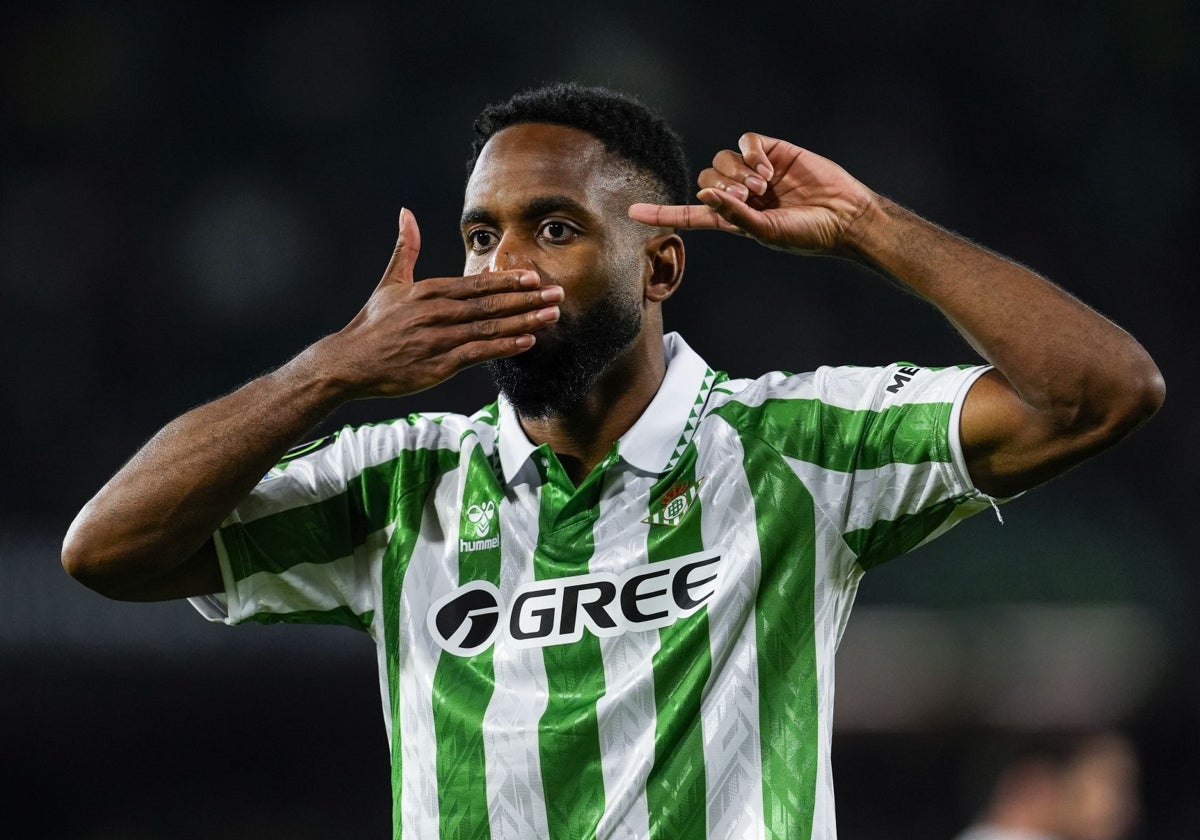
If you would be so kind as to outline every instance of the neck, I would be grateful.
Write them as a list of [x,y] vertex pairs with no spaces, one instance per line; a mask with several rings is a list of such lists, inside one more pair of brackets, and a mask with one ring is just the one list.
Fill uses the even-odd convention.
[[638,419],[653,399],[663,380],[666,368],[661,336],[643,334],[604,371],[580,404],[567,411],[541,418],[520,417],[521,427],[535,445],[548,444],[556,454],[572,482],[577,486],[608,453],[613,445]]

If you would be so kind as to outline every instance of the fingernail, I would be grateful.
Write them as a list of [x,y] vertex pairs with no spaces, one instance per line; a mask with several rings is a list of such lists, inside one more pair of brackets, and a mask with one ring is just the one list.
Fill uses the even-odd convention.
[[701,202],[711,207],[716,208],[723,205],[723,200],[720,191],[712,189],[706,189],[698,192],[697,197]]
[[534,336],[530,335],[522,335],[515,338],[514,342],[517,347],[522,349],[530,347],[534,344],[535,340]]
[[554,302],[562,300],[564,296],[564,290],[560,287],[552,286],[542,289],[541,294],[541,300],[548,302]]
[[758,173],[765,179],[769,181],[773,174],[773,170],[768,165],[760,163],[755,168]]
[[[726,191],[744,201],[749,198],[750,192],[746,185],[738,184],[731,184],[726,187]],[[747,179],[747,184],[749,184],[751,180]]]
[[537,320],[548,322],[558,320],[560,313],[559,307],[555,306],[553,307],[548,307],[537,311],[536,316]]
[[540,282],[539,276],[533,272],[525,272],[519,276],[519,284],[524,287],[536,287]]
[[760,195],[766,192],[768,185],[766,181],[756,176],[747,176],[745,183],[749,190],[754,193]]

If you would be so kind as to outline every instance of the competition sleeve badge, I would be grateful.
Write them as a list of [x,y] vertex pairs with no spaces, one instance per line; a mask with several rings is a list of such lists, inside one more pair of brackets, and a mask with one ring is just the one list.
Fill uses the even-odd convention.
[[658,501],[659,509],[641,521],[653,525],[677,526],[698,496],[700,485],[704,480],[704,476],[693,482],[681,481],[672,486]]

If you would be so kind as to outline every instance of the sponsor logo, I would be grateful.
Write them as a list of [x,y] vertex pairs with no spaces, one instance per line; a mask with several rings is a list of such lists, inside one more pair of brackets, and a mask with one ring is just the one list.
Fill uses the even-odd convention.
[[490,537],[496,518],[496,506],[494,501],[488,500],[481,504],[477,503],[469,505],[466,511],[466,516],[474,530],[475,539],[471,540],[460,538],[459,553],[462,553],[499,548],[500,540],[499,534]]
[[519,587],[506,604],[492,582],[474,581],[461,586],[433,604],[427,615],[427,626],[437,644],[448,653],[466,658],[488,649],[503,634],[507,642],[521,649],[578,642],[586,631],[600,638],[665,627],[696,612],[710,600],[718,586],[720,555],[710,551],[637,567],[622,574],[597,573],[537,581]]
[[661,509],[654,512],[641,522],[657,525],[677,526],[698,497],[699,489],[704,479],[703,476],[693,484],[686,481],[678,482],[659,499],[658,504]]
[[475,581],[461,587],[433,605],[428,615],[428,626],[436,641],[443,649],[460,656],[471,656],[489,647],[494,640],[499,629],[500,611],[500,593],[494,585],[487,581]]
[[916,367],[900,367],[893,376],[893,384],[885,388],[888,392],[893,394],[898,393],[905,384],[911,380],[920,369]]

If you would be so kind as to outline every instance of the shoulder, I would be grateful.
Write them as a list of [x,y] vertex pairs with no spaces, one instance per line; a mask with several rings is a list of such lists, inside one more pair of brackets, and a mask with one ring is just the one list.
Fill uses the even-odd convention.
[[284,471],[294,472],[305,467],[316,469],[324,468],[351,473],[397,460],[430,459],[437,461],[453,461],[472,442],[477,442],[490,451],[495,442],[497,419],[496,406],[492,404],[470,415],[447,412],[421,412],[383,421],[344,426],[325,435],[305,441],[289,450],[266,478],[275,477]]
[[770,410],[791,402],[794,408],[806,405],[812,408],[826,407],[851,411],[873,410],[879,411],[895,405],[925,402],[955,402],[964,386],[989,367],[984,365],[965,365],[950,367],[929,367],[901,361],[879,366],[828,365],[800,373],[773,371],[752,379],[729,379],[714,386],[708,410],[729,416],[747,410]]

